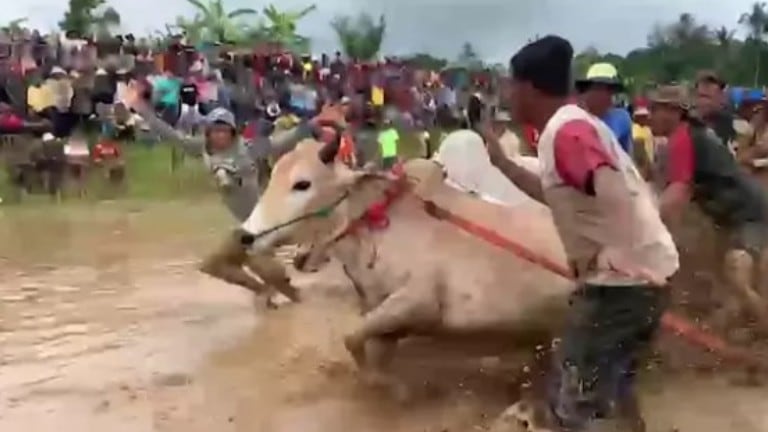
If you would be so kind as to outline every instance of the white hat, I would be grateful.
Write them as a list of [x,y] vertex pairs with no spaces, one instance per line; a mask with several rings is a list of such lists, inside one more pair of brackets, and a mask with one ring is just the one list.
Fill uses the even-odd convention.
[[96,76],[103,76],[108,75],[106,70],[103,68],[98,68],[95,73]]
[[494,121],[499,122],[509,122],[512,120],[510,115],[508,111],[499,109],[501,110],[496,110],[493,117]]
[[633,113],[634,116],[649,116],[650,114],[648,108],[644,106],[636,107]]
[[128,70],[125,68],[121,68],[116,71],[117,76],[118,75],[124,75],[128,74]]
[[42,140],[45,142],[47,142],[55,140],[55,136],[51,133],[49,132],[47,132],[42,135]]
[[55,66],[51,69],[50,74],[51,75],[65,75],[67,74],[65,70],[61,67],[59,66]]

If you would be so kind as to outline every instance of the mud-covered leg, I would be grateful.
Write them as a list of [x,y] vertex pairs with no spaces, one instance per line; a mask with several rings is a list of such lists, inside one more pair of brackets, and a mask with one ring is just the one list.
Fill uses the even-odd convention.
[[754,261],[753,257],[745,250],[729,250],[725,256],[725,274],[726,280],[730,286],[743,300],[750,313],[757,321],[762,331],[768,331],[768,302],[755,290],[753,281]]
[[205,258],[199,267],[200,271],[213,277],[245,288],[256,294],[262,294],[268,291],[267,287],[262,283],[246,272],[243,266],[247,256],[245,248],[240,243],[238,238],[233,235],[229,235],[219,247],[212,253]]
[[399,338],[419,328],[426,328],[439,322],[440,318],[439,300],[434,292],[416,295],[420,290],[404,286],[385,300],[377,307],[366,314],[362,326],[344,339],[346,347],[362,371],[366,382],[377,385],[384,385],[392,390],[395,397],[401,400],[407,396],[407,389],[389,374],[389,367]]
[[[284,266],[273,256],[262,254],[249,255],[245,256],[245,265],[265,283],[269,287],[284,295],[294,302],[299,302],[300,298],[298,290],[290,283],[290,279],[287,275]],[[271,295],[267,298],[268,306],[273,307]]]

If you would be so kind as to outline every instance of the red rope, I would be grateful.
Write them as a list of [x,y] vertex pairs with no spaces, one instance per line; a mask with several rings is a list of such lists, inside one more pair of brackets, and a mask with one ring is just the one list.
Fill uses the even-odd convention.
[[[762,369],[768,369],[768,360],[757,353],[746,349],[732,346],[718,336],[699,327],[688,319],[672,312],[666,312],[661,319],[661,327],[692,344],[703,348],[718,355],[724,359]],[[566,267],[490,229],[474,223],[438,206],[434,202],[423,200],[426,211],[432,216],[450,223],[470,234],[516,255],[553,273],[568,279],[574,279],[571,271]],[[384,229],[389,226],[388,209],[403,194],[407,187],[402,166],[396,165],[391,172],[400,177],[386,193],[383,199],[371,205],[363,216],[350,226],[346,234],[364,225],[373,230]]]
[[[755,367],[768,369],[768,362],[758,354],[749,350],[731,346],[720,337],[699,327],[689,320],[672,312],[667,312],[662,317],[661,324],[664,329],[682,338],[690,343],[715,353],[725,359]],[[496,232],[467,220],[445,209],[439,207],[431,201],[424,201],[428,213],[440,219],[444,220],[473,235],[514,254],[532,263],[540,266],[556,274],[569,279],[573,279],[572,273],[564,266],[535,252],[524,246],[503,236]]]

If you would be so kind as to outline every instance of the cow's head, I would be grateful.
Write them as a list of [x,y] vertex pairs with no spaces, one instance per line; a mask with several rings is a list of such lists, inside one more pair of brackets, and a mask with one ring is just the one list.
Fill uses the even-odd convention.
[[275,165],[268,184],[260,200],[248,218],[241,226],[241,243],[258,251],[264,251],[290,239],[298,242],[313,241],[328,233],[339,223],[337,210],[344,205],[350,189],[365,174],[351,170],[342,164],[335,162],[339,144],[337,140],[328,144],[323,144],[315,140],[305,140],[297,145],[295,149],[281,157]]

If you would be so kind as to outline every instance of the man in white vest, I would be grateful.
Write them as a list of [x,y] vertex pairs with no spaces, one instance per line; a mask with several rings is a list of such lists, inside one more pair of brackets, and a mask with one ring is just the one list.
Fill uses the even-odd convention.
[[639,352],[646,346],[657,328],[666,303],[667,281],[679,269],[678,252],[654,204],[651,193],[627,153],[623,151],[610,129],[599,119],[576,105],[566,103],[571,85],[572,47],[568,41],[556,36],[548,36],[523,47],[511,60],[511,106],[516,119],[541,131],[538,147],[538,156],[542,169],[540,178],[505,156],[494,133],[484,133],[492,162],[507,178],[532,197],[549,206],[578,285],[571,303],[571,314],[556,353],[546,404],[519,402],[508,409],[502,418],[514,418],[529,431],[587,431],[631,417],[632,424],[626,430],[643,430],[642,420],[637,410],[632,383]]

